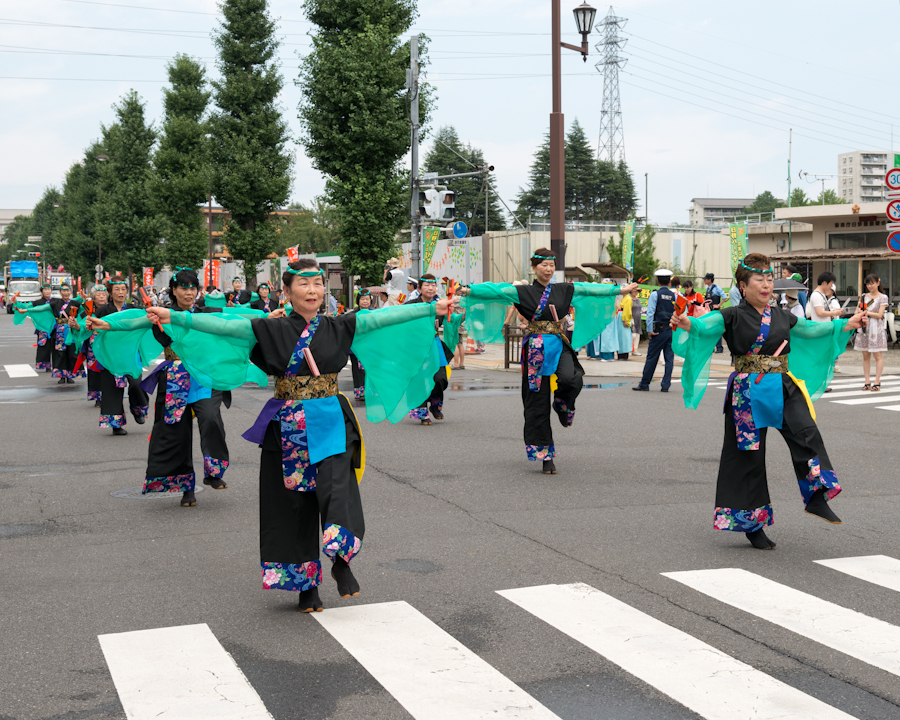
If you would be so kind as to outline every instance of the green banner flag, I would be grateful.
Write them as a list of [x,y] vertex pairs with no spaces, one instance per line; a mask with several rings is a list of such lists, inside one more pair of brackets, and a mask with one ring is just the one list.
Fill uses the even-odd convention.
[[893,167],[895,168],[900,167],[900,154],[894,154],[894,158]]
[[625,267],[629,272],[633,272],[634,258],[634,231],[635,223],[633,220],[625,223],[624,236],[623,259],[623,263]]
[[747,222],[742,223],[730,223],[730,230],[731,252],[731,267],[732,273],[748,253],[748,231]]
[[440,236],[440,228],[424,228],[423,233],[423,253],[422,270],[423,274],[427,272],[434,254],[437,242]]

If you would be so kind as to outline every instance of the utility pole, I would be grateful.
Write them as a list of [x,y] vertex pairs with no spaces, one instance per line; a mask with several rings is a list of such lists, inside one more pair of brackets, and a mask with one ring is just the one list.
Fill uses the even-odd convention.
[[649,173],[645,172],[645,227],[647,226],[649,221],[648,219],[649,215],[648,202],[648,174]]
[[[788,169],[788,208],[791,208],[792,199],[791,196],[792,192],[791,187],[791,169],[792,147],[792,129],[789,129],[789,146]],[[792,251],[792,220],[789,218],[789,235],[788,250]]]
[[213,270],[212,272],[213,254],[214,247],[213,244],[212,226],[213,228],[212,207],[212,199],[211,194],[208,194],[208,278],[206,284],[207,286],[212,284]]
[[418,137],[419,127],[419,109],[418,86],[419,75],[418,60],[418,47],[419,35],[413,35],[410,40],[410,67],[407,78],[407,86],[410,102],[411,146],[411,188],[410,211],[412,248],[411,253],[411,277],[420,278],[422,274],[421,264],[422,220],[418,211],[419,175],[419,141]]

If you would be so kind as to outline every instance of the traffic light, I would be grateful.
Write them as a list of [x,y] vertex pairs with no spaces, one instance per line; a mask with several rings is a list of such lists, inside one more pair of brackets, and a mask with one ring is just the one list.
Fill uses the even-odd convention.
[[39,252],[29,252],[28,255],[30,257],[39,258],[41,255],[41,253]]
[[440,209],[441,211],[440,219],[444,221],[453,221],[455,214],[455,192],[448,190],[440,191],[441,199]]
[[426,219],[433,221],[453,221],[455,213],[455,193],[451,190],[432,188],[426,188],[419,191],[419,214]]

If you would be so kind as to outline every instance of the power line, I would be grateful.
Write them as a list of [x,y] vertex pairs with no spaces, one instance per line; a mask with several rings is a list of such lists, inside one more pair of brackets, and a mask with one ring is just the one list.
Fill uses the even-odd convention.
[[[179,10],[175,9],[126,4],[109,2],[102,2],[98,0],[61,0],[59,1],[111,7],[117,7],[131,9],[150,10],[150,11],[197,15],[219,17],[219,13],[206,12],[200,11]],[[281,22],[285,22],[311,24],[308,20],[286,20],[282,19]]]
[[145,80],[123,79],[85,78],[32,77],[12,76],[0,76],[0,79],[5,80],[45,81],[78,82],[118,82],[131,84],[138,83],[152,83],[165,84],[167,80]]

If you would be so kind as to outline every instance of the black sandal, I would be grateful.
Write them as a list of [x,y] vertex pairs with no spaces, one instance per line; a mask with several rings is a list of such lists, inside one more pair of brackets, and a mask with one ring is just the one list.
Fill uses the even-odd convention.
[[867,383],[862,387],[862,391],[870,391],[871,388],[869,383]]
[[872,386],[871,390],[872,392],[876,392],[880,391],[880,383],[878,383],[873,385]]

